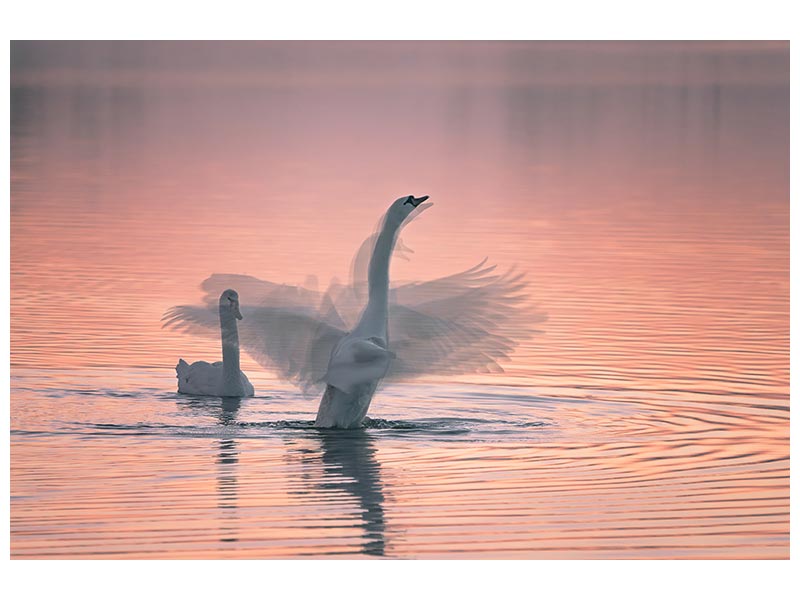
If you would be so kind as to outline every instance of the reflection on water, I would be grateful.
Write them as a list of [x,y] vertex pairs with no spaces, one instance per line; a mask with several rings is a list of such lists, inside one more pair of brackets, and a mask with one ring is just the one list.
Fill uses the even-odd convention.
[[[788,547],[788,415],[786,398],[721,397],[706,393],[575,390],[568,397],[520,386],[434,384],[387,389],[377,401],[376,412],[384,417],[358,432],[318,432],[311,427],[314,407],[300,392],[264,379],[254,382],[270,394],[223,407],[221,399],[190,400],[161,390],[175,384],[171,372],[139,370],[124,378],[103,369],[60,373],[67,382],[83,376],[82,388],[68,389],[56,379],[43,381],[36,370],[14,374],[12,392],[27,401],[12,414],[12,554],[19,557],[270,558],[312,556],[610,558],[683,558],[784,557]],[[113,396],[107,388],[110,378],[118,383]]]
[[[318,510],[327,508],[332,511],[330,529],[336,529],[336,522],[346,522],[352,544],[344,553],[354,552],[368,556],[386,556],[386,525],[384,513],[385,499],[376,442],[369,430],[311,430],[310,434],[284,436],[287,449],[286,457],[290,464],[302,464],[302,486],[295,491],[305,502],[316,506]],[[333,547],[327,553],[334,555],[344,552]]]
[[[788,43],[117,43],[13,43],[11,97],[11,538],[14,557],[259,558],[309,556],[616,558],[784,558],[788,556],[789,314]],[[331,279],[346,281],[351,257],[394,197],[410,193],[429,193],[436,205],[410,227],[403,241],[412,251],[392,265],[393,280],[427,280],[463,270],[483,259],[526,272],[538,309],[549,314],[542,334],[517,348],[504,373],[434,379],[380,390],[371,408],[372,427],[343,436],[318,433],[309,427],[317,406],[243,356],[242,367],[262,395],[241,403],[176,396],[173,366],[181,355],[215,361],[219,345],[160,329],[164,309],[200,300],[199,283],[212,273],[246,273],[266,280],[326,288]]]
[[218,479],[219,507],[222,511],[223,520],[230,520],[232,526],[223,528],[223,536],[219,541],[224,542],[237,542],[238,538],[234,536],[236,531],[237,489],[236,465],[238,461],[237,442],[233,439],[219,440],[219,457],[218,461],[219,469]]
[[364,537],[363,554],[383,557],[385,546],[384,498],[380,476],[380,465],[376,457],[376,448],[369,434],[365,430],[345,431],[330,431],[320,430],[319,435],[322,450],[321,459],[325,469],[325,478],[319,485],[322,490],[341,490],[351,495],[357,500],[363,522]]
[[[216,461],[218,466],[217,481],[217,488],[219,499],[217,505],[221,512],[222,524],[220,528],[221,534],[220,542],[227,542],[234,543],[238,541],[237,533],[237,519],[238,483],[236,469],[239,454],[238,445],[235,438],[236,432],[230,431],[229,435],[222,435],[218,441],[218,455]],[[187,397],[178,400],[179,406],[187,408],[196,414],[206,414],[215,416],[219,424],[224,427],[235,424],[237,415],[242,403],[242,399],[226,397],[217,398]]]

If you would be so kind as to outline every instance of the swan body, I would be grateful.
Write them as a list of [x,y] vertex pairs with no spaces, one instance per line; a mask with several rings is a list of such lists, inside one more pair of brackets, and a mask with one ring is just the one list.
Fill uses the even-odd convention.
[[254,396],[254,388],[240,368],[240,355],[237,320],[242,319],[239,304],[238,292],[228,289],[223,292],[219,300],[219,319],[221,332],[223,360],[213,363],[198,361],[191,364],[181,359],[176,367],[179,393],[203,396],[242,397]]
[[327,385],[318,410],[314,426],[322,428],[342,428],[347,429],[360,427],[367,412],[378,383],[387,373],[395,356],[388,348],[389,269],[391,256],[397,240],[397,236],[405,221],[428,196],[416,198],[412,195],[398,198],[388,210],[374,246],[368,269],[368,299],[367,304],[355,328],[337,342],[331,353],[327,371],[322,379]]
[[224,377],[222,360],[212,363],[200,360],[190,364],[181,358],[176,366],[176,372],[178,380],[178,393],[200,396],[231,397],[251,397],[255,395],[254,387],[245,374],[240,371],[240,379],[239,386],[242,391],[238,394],[238,388],[234,390],[226,390],[222,384]]

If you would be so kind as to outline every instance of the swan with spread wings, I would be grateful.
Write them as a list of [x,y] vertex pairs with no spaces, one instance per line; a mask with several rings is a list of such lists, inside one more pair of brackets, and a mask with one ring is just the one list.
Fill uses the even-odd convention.
[[521,274],[510,271],[502,273],[484,261],[464,271],[438,279],[389,287],[389,265],[392,254],[409,252],[397,238],[403,227],[430,205],[421,205],[427,197],[404,196],[395,201],[387,212],[377,233],[364,241],[354,259],[352,280],[349,285],[333,284],[323,293],[306,287],[276,284],[246,275],[216,274],[203,281],[204,306],[185,305],[172,307],[164,314],[164,326],[197,335],[209,335],[213,330],[213,312],[208,309],[221,289],[234,288],[249,302],[241,307],[244,320],[240,330],[240,344],[258,363],[308,392],[326,386],[316,420],[316,426],[345,428],[360,427],[378,383],[408,381],[420,377],[503,371],[501,366],[521,340],[534,332],[533,325],[544,317],[522,308],[527,302],[526,285]]

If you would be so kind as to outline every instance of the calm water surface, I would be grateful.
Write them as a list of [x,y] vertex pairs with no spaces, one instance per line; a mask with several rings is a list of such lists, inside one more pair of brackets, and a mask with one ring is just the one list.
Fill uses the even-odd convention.
[[[740,44],[12,44],[11,353],[11,555],[17,558],[273,558],[299,557],[484,558],[789,558],[789,358],[788,45]],[[442,378],[386,387],[376,395],[365,430],[327,433],[311,427],[317,404],[243,356],[258,396],[238,401],[177,395],[173,368],[178,358],[218,360],[220,345],[161,329],[159,318],[168,306],[200,300],[199,282],[213,272],[238,272],[291,284],[347,279],[351,256],[394,197],[429,193],[436,206],[403,232],[412,259],[393,263],[394,280],[425,280],[462,270],[483,259],[524,270],[537,310],[548,313],[540,333],[520,346],[503,374]]]

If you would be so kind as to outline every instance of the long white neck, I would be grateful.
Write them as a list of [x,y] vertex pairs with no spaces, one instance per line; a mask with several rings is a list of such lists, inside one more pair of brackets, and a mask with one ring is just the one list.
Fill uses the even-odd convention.
[[368,269],[368,303],[354,332],[361,335],[374,335],[386,338],[387,334],[389,279],[389,273],[390,261],[396,241],[398,232],[402,223],[402,219],[391,218],[387,217],[376,240]]
[[223,368],[223,395],[230,396],[242,396],[244,391],[240,375],[240,356],[237,320],[229,307],[219,306],[221,332]]

